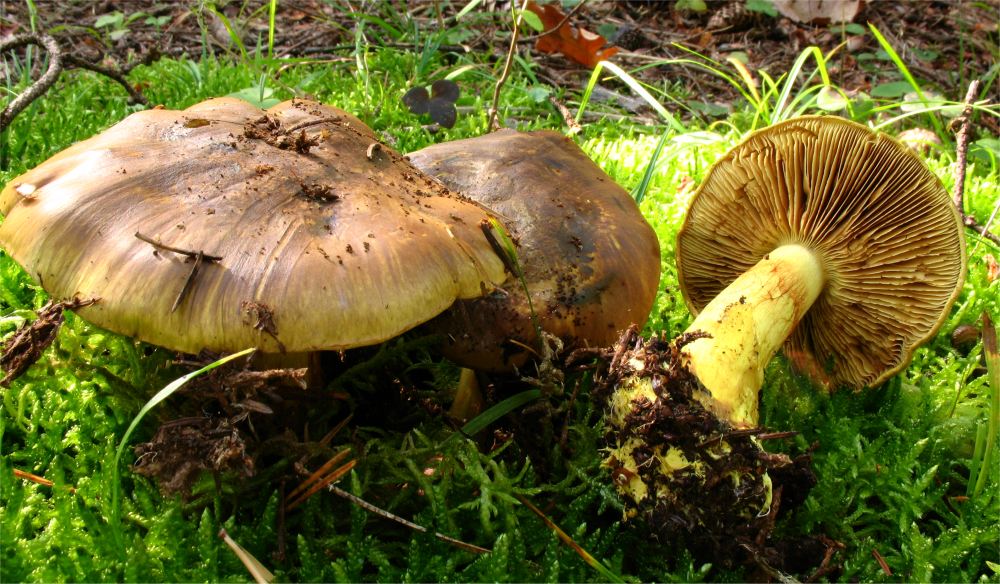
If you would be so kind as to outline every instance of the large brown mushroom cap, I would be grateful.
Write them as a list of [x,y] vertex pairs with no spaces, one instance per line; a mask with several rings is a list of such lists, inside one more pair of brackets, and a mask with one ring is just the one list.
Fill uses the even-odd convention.
[[[382,342],[431,318],[460,298],[479,297],[505,278],[504,267],[478,226],[489,212],[429,179],[378,140],[358,119],[336,108],[300,100],[282,103],[265,112],[238,99],[209,100],[181,112],[161,109],[138,112],[101,134],[71,147],[13,181],[0,193],[0,210],[6,217],[0,229],[0,244],[56,297],[101,298],[97,303],[78,312],[97,325],[171,349],[194,352],[204,349],[227,351],[252,346],[271,352],[340,349]],[[169,246],[223,258],[202,262],[175,310],[171,311],[192,271],[191,259],[141,241],[135,233]]]
[[691,311],[697,313],[728,285],[778,246],[800,243],[818,255],[827,283],[784,347],[787,353],[806,356],[828,373],[832,385],[860,387],[879,384],[909,363],[913,349],[936,332],[962,287],[966,260],[961,220],[941,183],[912,152],[889,137],[852,122],[833,117],[803,117],[756,132],[713,167],[693,199],[687,218],[678,236],[677,255],[680,284]]
[[[556,132],[544,131],[525,133],[505,130],[485,136],[435,145],[407,155],[415,166],[494,211],[501,218],[518,245],[518,257],[541,329],[564,340],[570,346],[608,346],[629,324],[646,322],[656,294],[661,269],[657,236],[641,214],[633,199],[582,152],[571,140]],[[499,291],[482,298],[460,302],[427,326],[449,335],[445,353],[459,363],[476,369],[500,371],[523,363],[529,354],[524,347],[538,348],[526,295],[519,281],[512,275]]]

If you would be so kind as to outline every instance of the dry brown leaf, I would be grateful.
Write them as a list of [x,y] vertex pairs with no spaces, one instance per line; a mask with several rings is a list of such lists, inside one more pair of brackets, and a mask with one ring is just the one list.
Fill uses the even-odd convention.
[[605,48],[607,41],[603,36],[586,30],[581,27],[574,27],[563,21],[566,16],[557,5],[551,4],[541,6],[531,1],[526,7],[540,17],[546,32],[558,26],[557,30],[540,37],[536,42],[536,49],[544,53],[559,53],[576,62],[591,68],[595,67],[600,61],[608,59],[619,51],[617,47],[611,47]]
[[780,14],[794,21],[804,23],[831,24],[852,22],[855,17],[864,5],[862,0],[772,0],[774,6]]
[[983,257],[987,267],[987,277],[989,284],[1000,279],[1000,265],[992,254],[987,254]]

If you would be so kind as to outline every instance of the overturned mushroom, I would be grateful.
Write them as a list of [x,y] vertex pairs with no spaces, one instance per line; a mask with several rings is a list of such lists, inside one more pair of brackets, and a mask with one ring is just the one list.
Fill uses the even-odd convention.
[[915,348],[936,333],[961,288],[966,263],[961,221],[941,183],[904,145],[860,125],[837,118],[805,117],[776,125],[753,134],[713,167],[695,196],[678,240],[679,279],[689,306],[698,316],[686,332],[672,343],[656,340],[645,343],[633,336],[621,345],[610,377],[617,386],[609,411],[612,447],[608,460],[621,491],[657,530],[712,531],[716,546],[739,540],[750,526],[767,517],[774,493],[770,478],[789,469],[788,458],[762,452],[753,436],[758,433],[758,395],[765,366],[779,348],[814,365],[831,386],[858,388],[879,384],[907,365]]
[[395,336],[437,315],[458,299],[479,297],[504,279],[504,267],[478,225],[490,213],[426,177],[376,138],[358,119],[338,109],[303,100],[287,101],[264,112],[238,99],[212,99],[182,111],[158,109],[136,113],[99,135],[73,146],[10,182],[0,194],[0,244],[56,298],[99,298],[98,303],[78,309],[83,317],[102,327],[181,352],[231,351],[255,345],[264,352],[288,354],[371,345]]
[[532,354],[541,352],[532,316],[533,309],[540,329],[564,342],[567,348],[610,345],[630,324],[643,324],[649,315],[657,289],[660,266],[659,245],[653,231],[630,196],[586,156],[570,139],[551,131],[521,133],[508,129],[485,136],[438,144],[407,155],[415,166],[491,210],[501,218],[517,245],[517,254],[530,300],[515,273],[496,291],[483,297],[461,301],[426,326],[433,331],[446,333],[445,354],[460,364],[480,370],[505,371],[524,364]]

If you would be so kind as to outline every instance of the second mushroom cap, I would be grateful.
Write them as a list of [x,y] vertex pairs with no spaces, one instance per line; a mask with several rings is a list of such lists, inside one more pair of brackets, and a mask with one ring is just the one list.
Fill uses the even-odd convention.
[[561,339],[569,348],[609,346],[626,327],[646,322],[656,295],[660,272],[659,244],[655,232],[645,220],[634,200],[586,155],[571,139],[552,131],[520,132],[504,130],[484,136],[434,145],[408,155],[414,164],[449,187],[490,208],[501,218],[518,245],[517,252],[531,300],[530,305],[518,277],[511,275],[499,291],[484,297],[459,302],[428,325],[434,331],[447,333],[446,355],[464,366],[501,372],[524,363],[532,351],[540,352],[530,312],[534,310],[540,330]]

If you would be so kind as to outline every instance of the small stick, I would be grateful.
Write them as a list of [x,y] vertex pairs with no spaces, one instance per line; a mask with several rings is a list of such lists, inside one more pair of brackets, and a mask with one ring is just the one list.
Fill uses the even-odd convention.
[[550,96],[549,101],[556,109],[560,114],[567,125],[569,129],[568,135],[573,135],[581,131],[583,129],[575,119],[573,115],[566,106],[561,103],[554,97]]
[[705,440],[698,444],[698,448],[703,448],[725,439],[735,438],[749,436],[754,436],[761,440],[783,439],[797,435],[798,431],[789,431],[768,433],[762,428],[751,428],[749,429],[737,430],[727,433],[714,436]]
[[[329,490],[335,494],[350,501],[356,505],[372,513],[399,523],[421,533],[430,533],[428,529],[382,509],[334,485],[329,485]],[[470,552],[482,554],[491,552],[491,550],[453,538],[438,532],[431,533],[435,538]]]
[[55,82],[63,69],[63,54],[58,43],[52,36],[43,33],[39,34],[30,33],[15,36],[0,44],[0,53],[31,44],[41,46],[49,53],[49,66],[45,73],[20,95],[9,103],[0,114],[0,133],[4,130],[20,112],[48,90]]
[[[281,563],[285,561],[286,557],[286,520],[285,515],[286,511],[284,505],[279,505],[277,511],[277,549],[272,558]],[[280,498],[284,501],[285,489],[285,481],[283,478],[280,483]]]
[[566,407],[566,414],[564,420],[559,443],[561,449],[565,452],[567,449],[569,428],[573,411],[573,407],[580,391],[581,383],[579,378],[577,378],[574,384],[574,388]]
[[198,251],[191,269],[188,274],[183,285],[176,298],[171,308],[170,313],[174,313],[188,293],[192,285],[199,268],[205,257],[201,251]]
[[183,285],[170,309],[170,313],[174,313],[188,294],[194,282],[196,276],[202,263],[206,261],[211,262],[215,262],[223,260],[222,256],[218,256],[206,254],[202,250],[194,251],[186,250],[167,245],[137,232],[133,235],[138,239],[151,245],[158,249],[169,251],[195,260],[192,267],[187,276]]
[[297,487],[290,492],[285,498],[286,501],[291,501],[295,499],[310,488],[349,454],[351,449],[345,448],[332,457]]
[[516,16],[510,45],[502,73],[495,86],[492,98],[492,103],[488,111],[488,124],[491,132],[501,129],[498,119],[498,109],[501,90],[509,75],[511,66],[516,48],[519,30],[523,18],[523,14],[527,7],[529,0],[523,0],[520,10]]
[[[0,53],[29,45],[42,46],[49,55],[49,66],[45,73],[24,92],[8,104],[0,114],[0,132],[7,128],[16,116],[47,91],[55,83],[62,71],[71,66],[92,71],[112,79],[124,88],[129,94],[131,103],[138,103],[148,107],[150,104],[147,98],[126,80],[122,71],[91,62],[70,53],[64,53],[56,39],[51,35],[44,33],[28,33],[15,36],[0,44]],[[157,57],[158,53],[150,53],[142,61],[152,60]]]
[[156,248],[182,255],[192,258],[196,258],[200,255],[204,261],[214,262],[223,260],[222,256],[209,255],[201,251],[192,251],[170,246],[162,243],[138,232],[134,234],[136,238],[149,244]]
[[976,78],[969,85],[964,101],[964,108],[961,114],[953,123],[958,125],[958,130],[956,136],[956,148],[957,154],[954,181],[953,201],[959,212],[964,215],[964,189],[968,143],[969,139],[968,132],[972,114],[972,105],[979,87],[980,81]]
[[286,511],[290,511],[298,506],[314,494],[324,487],[330,486],[352,470],[357,462],[356,458],[349,461],[349,462],[335,470],[323,478],[291,502],[286,504]]
[[325,123],[340,123],[344,120],[338,116],[331,117],[326,117],[304,121],[286,128],[281,131],[288,136],[300,130]]
[[953,202],[959,213],[965,226],[975,231],[983,237],[1000,246],[1000,237],[987,230],[988,225],[980,225],[974,216],[964,212],[964,191],[969,135],[969,129],[973,112],[972,106],[979,87],[980,82],[977,78],[971,82],[964,100],[965,106],[960,116],[954,120],[953,125],[957,123],[958,127],[956,135],[956,162],[953,191]]
[[885,560],[882,555],[878,552],[877,548],[872,547],[872,555],[878,563],[881,569],[886,576],[892,576],[893,573]]
[[91,62],[72,54],[67,54],[63,57],[66,63],[78,68],[89,70],[105,76],[113,80],[123,87],[130,96],[130,102],[134,104],[137,103],[149,107],[150,103],[146,97],[127,81],[120,71]]

